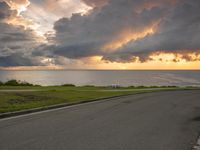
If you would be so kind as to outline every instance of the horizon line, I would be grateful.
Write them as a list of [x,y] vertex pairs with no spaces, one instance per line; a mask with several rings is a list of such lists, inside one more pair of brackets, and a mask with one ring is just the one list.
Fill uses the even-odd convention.
[[0,69],[0,71],[200,71],[200,69]]

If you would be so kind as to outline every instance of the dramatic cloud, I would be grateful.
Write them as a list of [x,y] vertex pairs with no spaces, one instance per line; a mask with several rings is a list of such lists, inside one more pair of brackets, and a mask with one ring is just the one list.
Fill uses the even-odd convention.
[[[32,53],[42,44],[46,42],[46,38],[49,40],[51,32],[45,33],[49,30],[52,30],[54,21],[59,18],[59,14],[60,14],[62,10],[63,16],[71,16],[70,15],[74,12],[79,12],[83,13],[85,11],[90,8],[86,4],[82,3],[85,8],[80,11],[82,6],[76,9],[75,4],[78,4],[78,0],[73,2],[67,1],[62,0],[58,1],[53,0],[35,1],[34,2],[26,0],[0,0],[0,67],[19,66],[34,66],[51,65],[57,62],[57,56],[54,57],[55,60],[52,60],[43,56],[33,56]],[[48,28],[44,22],[46,16],[52,16],[49,14],[57,14],[56,18],[52,18],[52,21],[49,26],[52,26],[52,28]],[[66,15],[67,9],[64,14],[64,7],[64,6],[68,4],[68,7],[65,7],[71,9]],[[44,10],[45,14],[42,14],[39,10]],[[41,3],[42,5],[38,4]]]
[[14,16],[16,16],[17,12],[18,11],[15,11],[11,10],[9,6],[6,2],[1,2],[0,0],[0,20],[1,22],[13,17]]
[[[77,58],[93,56],[103,56],[103,59],[110,61],[125,62],[130,62],[138,60],[143,61],[151,60],[150,56],[153,52],[174,53],[180,53],[184,52],[185,59],[190,53],[199,53],[199,36],[200,12],[199,10],[200,2],[196,0],[186,1],[188,0],[165,0],[161,1],[155,0],[150,1],[142,0],[117,0],[103,1],[103,4],[98,1],[92,0],[85,0],[86,4],[93,6],[104,6],[100,9],[95,9],[96,7],[87,15],[74,14],[71,18],[62,18],[56,22],[54,28],[56,32],[55,41],[58,45],[48,46],[47,49],[51,51],[53,55],[58,55],[70,58]],[[42,51],[45,52],[45,47]]]
[[98,62],[107,63],[137,63],[153,61],[167,62],[170,61],[176,63],[185,61],[190,62],[200,61],[200,1],[198,0],[28,0],[0,0],[0,66],[47,65],[65,65],[76,60],[86,62],[95,62],[93,58],[98,58]]
[[28,0],[0,0],[0,2],[6,2],[12,10],[18,10],[18,13],[20,13],[20,12],[25,10],[26,8],[30,3]]
[[63,17],[72,17],[70,16],[74,13],[79,13],[84,14],[91,8],[84,3],[79,0],[30,0],[30,4],[27,9],[22,15],[25,17],[35,21],[37,25],[37,30],[41,32],[42,33],[44,33],[50,30],[53,30],[53,26],[54,22]]
[[8,3],[4,2],[0,2],[0,66],[12,66],[35,65],[39,65],[40,63],[32,59],[31,54],[32,48],[37,46],[38,45],[37,40],[38,42],[38,38],[33,31],[29,29],[25,29],[25,27],[23,26],[16,26],[10,23],[6,23],[8,22],[14,18],[18,18],[18,15],[17,10],[12,10]]
[[62,18],[56,22],[54,28],[56,32],[55,42],[58,44],[55,47],[54,54],[61,54],[65,56],[74,57],[74,58],[83,56],[83,57],[106,54],[122,46],[132,40],[144,37],[149,34],[152,34],[159,20],[163,15],[165,9],[155,8],[150,10],[143,11],[139,14],[133,10],[139,5],[142,5],[140,1],[126,1],[114,0],[107,3],[103,8],[99,9],[95,9],[87,15],[74,14],[71,18]]
[[120,49],[115,53],[109,56],[106,56],[105,59],[109,59],[114,60],[123,59],[121,56],[126,55],[128,59],[131,56],[139,57],[141,61],[148,60],[148,56],[157,51],[165,53],[173,53],[177,54],[178,53],[183,55],[186,60],[191,61],[190,56],[189,58],[190,53],[194,53],[199,54],[200,52],[200,45],[199,41],[200,37],[200,9],[199,11],[200,5],[200,1],[193,0],[189,1],[182,1],[168,11],[167,15],[163,18],[158,25],[155,33],[144,38],[134,41],[129,42],[127,45]]

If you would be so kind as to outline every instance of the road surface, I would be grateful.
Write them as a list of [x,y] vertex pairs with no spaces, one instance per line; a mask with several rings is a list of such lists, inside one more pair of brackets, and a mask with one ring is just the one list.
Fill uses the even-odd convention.
[[196,90],[197,91],[169,91],[153,93],[139,94],[95,102],[54,110],[43,112],[7,119],[0,120],[0,150],[190,150],[196,142],[200,129],[200,91]]

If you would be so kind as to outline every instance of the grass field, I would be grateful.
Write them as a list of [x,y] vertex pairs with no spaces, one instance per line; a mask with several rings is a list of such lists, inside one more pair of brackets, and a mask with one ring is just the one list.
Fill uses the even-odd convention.
[[86,86],[82,87],[66,86],[51,86],[47,87],[35,86],[0,86],[0,113],[2,113],[22,110],[35,108],[48,106],[65,103],[71,103],[92,100],[102,98],[117,96],[131,94],[149,92],[165,90],[167,90],[192,89],[190,88],[167,87],[134,87],[122,88],[100,87]]

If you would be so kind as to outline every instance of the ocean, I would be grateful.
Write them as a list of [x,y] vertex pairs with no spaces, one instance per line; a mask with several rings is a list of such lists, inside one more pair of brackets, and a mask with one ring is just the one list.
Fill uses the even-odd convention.
[[159,71],[147,70],[143,71],[139,70],[111,70],[107,71],[103,70],[63,70],[61,71],[0,71],[0,81],[6,81],[12,79],[20,80],[22,81],[26,81],[30,83],[42,85],[44,86],[51,85],[74,84],[78,86],[86,85],[105,86],[113,85],[128,86],[200,86],[200,71],[185,70],[177,71]]

